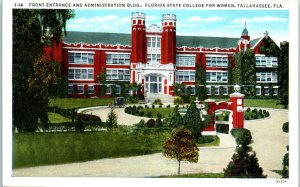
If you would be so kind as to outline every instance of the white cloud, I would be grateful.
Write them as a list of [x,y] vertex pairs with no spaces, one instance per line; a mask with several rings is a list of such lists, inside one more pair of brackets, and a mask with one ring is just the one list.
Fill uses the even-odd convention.
[[231,22],[236,23],[245,23],[243,22],[252,23],[257,23],[274,22],[286,22],[289,20],[286,18],[270,16],[264,16],[262,17],[258,17],[246,18],[242,18],[236,19]]
[[184,19],[184,21],[193,23],[208,22],[218,22],[226,19],[228,19],[224,17],[214,16],[204,18],[199,16],[195,16],[188,18]]
[[130,17],[120,17],[116,15],[107,15],[103,16],[99,16],[88,18],[81,17],[77,19],[71,20],[69,21],[68,25],[68,29],[71,30],[78,30],[76,31],[82,30],[103,31],[107,30],[111,30],[117,26],[125,25],[129,25],[127,24],[130,23]]
[[147,22],[152,21],[156,21],[160,19],[156,16],[146,15],[146,19],[145,17],[146,21]]

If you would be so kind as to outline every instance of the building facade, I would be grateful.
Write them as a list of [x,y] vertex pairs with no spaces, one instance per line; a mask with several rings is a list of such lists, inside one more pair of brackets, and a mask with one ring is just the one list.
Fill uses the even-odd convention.
[[[241,51],[248,49],[252,49],[255,53],[256,63],[256,95],[278,95],[278,77],[277,72],[278,64],[278,60],[276,56],[267,56],[261,52],[260,48],[263,44],[264,38],[269,37],[267,32],[263,37],[251,40],[245,25],[241,36],[236,38],[192,36],[180,36],[176,34],[176,15],[172,14],[162,14],[162,27],[154,24],[150,26],[146,27],[146,23],[145,14],[140,12],[133,12],[131,19],[131,34],[117,33],[70,32],[65,36],[62,37],[62,42],[47,49],[47,53],[51,56],[52,60],[59,61],[62,65],[63,75],[68,78],[68,92],[69,96],[81,96],[88,94],[94,96],[101,92],[102,84],[105,84],[105,95],[117,95],[122,93],[131,94],[134,92],[127,87],[122,86],[122,83],[136,83],[142,85],[141,92],[147,96],[154,95],[158,97],[170,97],[174,96],[174,83],[181,83],[190,88],[191,95],[196,95],[196,70],[197,64],[201,63],[205,70],[206,83],[203,89],[207,89],[207,95],[228,95],[230,86],[228,81],[229,77],[228,67],[230,63],[234,63],[234,55]],[[102,76],[105,80],[98,78]]]

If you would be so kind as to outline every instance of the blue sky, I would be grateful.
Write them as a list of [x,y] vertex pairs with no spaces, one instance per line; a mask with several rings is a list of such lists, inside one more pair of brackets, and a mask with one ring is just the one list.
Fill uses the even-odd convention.
[[[146,25],[156,24],[161,26],[162,14],[169,13],[176,14],[177,18],[177,35],[211,36],[228,37],[240,37],[246,20],[250,37],[253,39],[260,37],[267,31],[269,32],[269,36],[277,43],[281,41],[289,41],[289,16],[287,10],[201,10],[187,9],[183,10],[177,9],[164,9],[160,10],[156,9],[143,9],[138,11],[146,13]],[[75,17],[67,22],[67,30],[72,31],[104,32],[125,33],[131,33],[131,13],[138,10],[122,9],[114,10],[110,9],[80,10],[75,10]]]

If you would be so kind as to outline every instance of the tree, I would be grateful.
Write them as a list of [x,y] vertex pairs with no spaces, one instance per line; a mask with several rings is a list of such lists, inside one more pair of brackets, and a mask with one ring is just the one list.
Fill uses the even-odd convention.
[[197,142],[198,139],[201,135],[201,133],[204,127],[204,123],[206,122],[202,121],[202,120],[200,116],[200,113],[195,103],[193,101],[189,107],[186,114],[183,118],[183,123],[185,127],[191,131],[193,136],[194,136]]
[[117,115],[114,110],[115,109],[111,108],[110,113],[109,113],[106,121],[106,125],[109,131],[110,130],[114,128],[117,128],[118,125],[117,120]]
[[44,89],[40,90],[30,86],[30,81],[33,77],[37,79],[36,75],[40,73],[35,71],[34,64],[40,61],[43,59],[44,47],[50,44],[50,46],[54,40],[56,44],[58,44],[64,29],[65,32],[65,25],[67,20],[74,16],[73,11],[60,9],[62,10],[36,10],[14,9],[13,12],[13,64],[12,68],[13,74],[12,80],[13,86],[13,126],[17,128],[21,132],[34,132],[37,128],[37,122],[41,119],[46,119],[46,113],[47,107],[44,106],[48,99],[49,93],[46,93]]
[[185,94],[185,85],[182,83],[178,83],[177,82],[173,85],[174,95],[176,96],[180,96],[181,98],[184,92]]
[[280,50],[279,55],[278,77],[279,82],[279,90],[278,99],[281,101],[277,104],[280,104],[284,106],[284,108],[287,108],[289,103],[288,97],[289,99],[289,43],[287,42],[281,42]]
[[251,132],[247,129],[239,129],[239,131],[235,134],[236,144],[237,142],[236,152],[232,157],[232,159],[224,170],[224,176],[230,178],[266,178],[266,177],[263,173],[263,169],[259,166],[255,151],[252,151],[252,147],[248,145],[252,143],[252,137]]
[[195,72],[196,80],[195,79],[196,87],[196,94],[199,100],[202,101],[203,101],[208,98],[207,96],[206,83],[206,73],[205,69],[202,64],[201,62],[196,65],[196,74]]
[[[283,165],[282,172],[282,177],[285,178],[289,178],[289,153],[286,153],[283,158],[282,165]],[[285,122],[282,127],[283,132],[288,133],[289,131],[289,122]],[[289,151],[289,146],[287,146],[287,151]]]
[[163,146],[163,154],[165,157],[173,159],[174,157],[178,162],[178,175],[180,175],[180,163],[181,161],[198,162],[199,150],[196,145],[194,137],[191,134],[191,132],[183,128],[178,128],[180,129],[174,129],[172,132],[172,137],[165,142]]
[[248,49],[245,51],[241,51],[237,54],[235,56],[235,64],[233,68],[231,70],[232,73],[230,82],[233,84],[244,85],[242,92],[246,95],[249,96],[255,96],[256,92],[255,86],[256,82],[255,58],[255,55],[253,51],[254,50]]
[[165,120],[164,118],[163,124],[164,122],[164,126],[169,127],[176,128],[183,125],[183,119],[179,112],[177,105]]

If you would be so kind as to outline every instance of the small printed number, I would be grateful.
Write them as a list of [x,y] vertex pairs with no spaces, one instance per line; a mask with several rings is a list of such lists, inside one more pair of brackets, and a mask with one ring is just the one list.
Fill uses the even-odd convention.
[[276,183],[286,183],[286,180],[276,180]]

